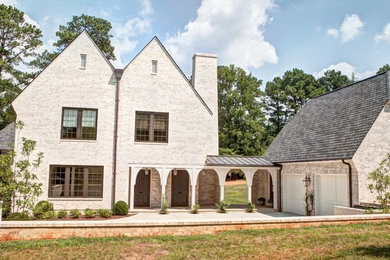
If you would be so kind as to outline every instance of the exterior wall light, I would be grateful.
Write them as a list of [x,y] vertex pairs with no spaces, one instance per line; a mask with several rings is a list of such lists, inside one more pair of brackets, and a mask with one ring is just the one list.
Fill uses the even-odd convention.
[[173,175],[176,176],[177,174],[177,169],[173,169]]
[[311,183],[311,179],[309,175],[306,175],[304,179],[303,178],[304,187],[309,187]]
[[145,168],[144,172],[145,170],[145,175],[147,176],[148,175],[150,170],[146,168]]

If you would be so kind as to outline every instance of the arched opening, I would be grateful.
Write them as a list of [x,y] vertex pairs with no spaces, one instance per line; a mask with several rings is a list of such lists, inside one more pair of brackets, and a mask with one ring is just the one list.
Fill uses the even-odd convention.
[[188,207],[190,200],[190,180],[189,173],[185,170],[175,169],[170,172],[168,176],[167,191],[167,198],[170,198],[170,207]]
[[159,173],[153,168],[151,169],[141,169],[138,173],[136,178],[136,182],[134,188],[134,208],[155,207],[161,207],[161,182]]
[[260,170],[256,171],[253,177],[252,186],[252,202],[256,204],[257,205],[264,207],[273,207],[274,200],[273,187],[272,178],[269,172],[265,170]]
[[225,181],[224,196],[224,201],[228,203],[232,206],[234,207],[235,206],[246,205],[248,201],[247,194],[248,191],[247,186],[246,177],[243,171],[234,169],[232,169],[227,173]]
[[218,177],[217,173],[213,170],[202,170],[199,174],[198,176],[196,188],[196,204],[199,204],[201,206],[209,206],[214,207],[215,203],[219,203],[220,190]]

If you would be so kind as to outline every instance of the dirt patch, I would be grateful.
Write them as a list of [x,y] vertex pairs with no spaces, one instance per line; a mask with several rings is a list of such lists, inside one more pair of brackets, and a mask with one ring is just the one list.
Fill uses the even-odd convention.
[[225,186],[229,186],[240,185],[246,184],[246,180],[242,179],[238,179],[236,180],[230,180],[225,182]]

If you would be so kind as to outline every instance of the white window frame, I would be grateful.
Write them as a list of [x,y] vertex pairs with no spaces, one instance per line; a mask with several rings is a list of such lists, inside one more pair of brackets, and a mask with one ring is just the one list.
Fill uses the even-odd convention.
[[86,69],[86,64],[87,54],[80,54],[80,69]]
[[158,61],[156,60],[152,60],[152,72],[151,73],[155,75],[156,73],[157,75],[158,69]]

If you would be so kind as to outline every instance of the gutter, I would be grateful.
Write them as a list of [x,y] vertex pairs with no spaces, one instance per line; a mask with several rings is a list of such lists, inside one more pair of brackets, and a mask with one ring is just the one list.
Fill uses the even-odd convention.
[[113,159],[113,173],[112,194],[112,209],[114,205],[116,200],[116,185],[117,165],[117,151],[118,135],[118,131],[119,111],[119,100],[120,82],[121,76],[122,78],[123,69],[115,69],[116,83],[116,89],[115,108],[115,112],[114,133],[114,138]]
[[349,206],[352,207],[353,207],[352,194],[352,168],[350,163],[346,162],[345,163],[345,159],[342,159],[342,163],[348,166],[349,188]]

